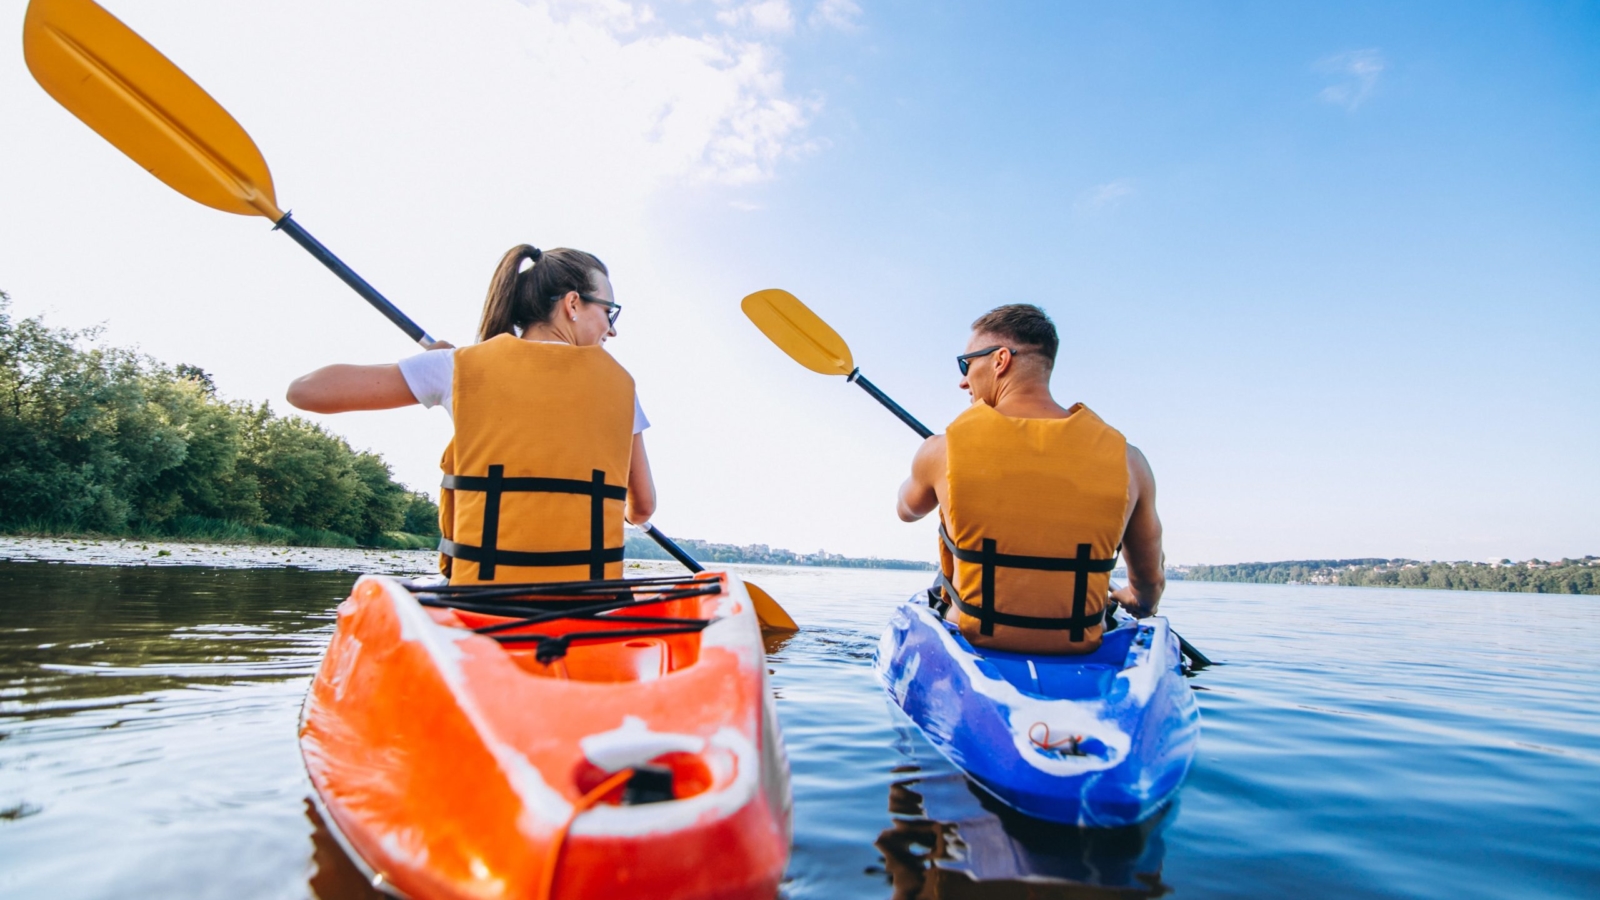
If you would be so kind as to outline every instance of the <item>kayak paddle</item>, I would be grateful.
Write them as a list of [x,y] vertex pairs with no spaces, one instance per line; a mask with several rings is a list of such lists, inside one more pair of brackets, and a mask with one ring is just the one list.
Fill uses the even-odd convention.
[[[416,342],[429,349],[436,341],[276,205],[275,191],[267,163],[250,136],[224,108],[158,50],[92,0],[31,0],[25,15],[23,41],[26,64],[37,81],[56,101],[147,171],[178,192],[207,206],[234,214],[263,216],[292,238]],[[778,630],[798,630],[793,621],[762,589],[748,585],[763,625]],[[672,542],[652,528],[647,531],[666,547]]]
[[32,0],[26,10],[23,35],[25,60],[32,75],[55,100],[147,171],[180,193],[204,205],[238,215],[262,215],[302,246],[411,338],[426,348],[435,342],[429,335],[277,206],[270,171],[257,146],[238,122],[174,63],[92,0]]
[[[767,289],[750,294],[741,301],[741,308],[750,320],[777,346],[802,366],[825,375],[843,375],[859,385],[926,440],[934,434],[890,398],[860,375],[847,344],[837,332],[792,294],[780,289]],[[1192,668],[1197,669],[1213,664],[1209,659],[1174,631],[1184,655],[1189,658]]]
[[825,375],[845,375],[848,382],[855,383],[925,439],[933,436],[933,432],[912,416],[863,376],[854,364],[848,345],[831,327],[789,292],[779,289],[768,289],[749,294],[741,303],[742,311],[770,340],[802,366]]
[[[797,632],[800,628],[794,621],[770,595],[756,585],[747,581],[745,585],[763,629],[772,631]],[[653,524],[647,523],[640,527],[666,552],[692,572],[697,573],[705,571],[704,567],[696,561],[677,544],[661,532]]]

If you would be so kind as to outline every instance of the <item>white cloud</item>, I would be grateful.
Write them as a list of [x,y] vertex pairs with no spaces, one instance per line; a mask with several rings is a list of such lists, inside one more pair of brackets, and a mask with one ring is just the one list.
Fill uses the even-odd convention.
[[746,27],[758,32],[773,34],[788,34],[794,30],[794,16],[787,0],[757,0],[724,9],[715,16],[722,24],[735,28]]
[[819,0],[810,17],[810,23],[814,26],[824,26],[846,31],[854,29],[862,12],[861,6],[853,0]]
[[1337,54],[1319,61],[1316,66],[1317,70],[1334,78],[1334,82],[1323,88],[1318,95],[1319,99],[1352,111],[1364,104],[1374,91],[1386,64],[1378,49],[1364,49]]
[[635,158],[621,161],[629,171],[652,179],[708,181],[739,184],[771,178],[780,160],[813,147],[803,134],[818,101],[802,101],[787,95],[777,46],[769,41],[735,36],[735,29],[777,35],[793,30],[793,18],[786,0],[765,0],[725,10],[717,16],[729,32],[691,35],[665,27],[647,6],[615,0],[533,0],[526,4],[535,23],[524,31],[523,57],[538,61],[527,74],[540,94],[561,105],[608,110],[594,122],[614,148],[626,147]]
[[1121,204],[1125,199],[1135,193],[1134,183],[1129,179],[1124,178],[1097,185],[1082,196],[1076,205],[1081,210],[1090,211],[1111,208]]

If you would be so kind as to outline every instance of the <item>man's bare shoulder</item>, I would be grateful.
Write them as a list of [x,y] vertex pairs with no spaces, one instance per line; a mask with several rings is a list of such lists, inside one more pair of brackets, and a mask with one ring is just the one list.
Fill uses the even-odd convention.
[[913,462],[913,470],[919,473],[936,471],[942,473],[946,457],[946,440],[944,434],[938,434],[924,440],[916,452]]
[[1135,496],[1143,495],[1153,492],[1155,484],[1153,472],[1147,459],[1140,449],[1129,442],[1126,446],[1126,455],[1130,484],[1130,495]]

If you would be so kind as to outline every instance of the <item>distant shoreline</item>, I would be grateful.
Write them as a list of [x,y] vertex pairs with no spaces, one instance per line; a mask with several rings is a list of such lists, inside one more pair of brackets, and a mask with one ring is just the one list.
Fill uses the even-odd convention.
[[[938,567],[932,562],[914,560],[848,557],[822,550],[807,554],[779,548],[771,548],[764,544],[736,545],[709,542],[696,539],[680,538],[675,541],[692,557],[702,564],[724,563],[813,567],[850,568],[932,571]],[[671,560],[670,556],[643,533],[631,529],[626,533],[626,558],[645,560]]]
[[1166,574],[1170,580],[1295,585],[1327,585],[1583,595],[1600,595],[1600,557],[1586,556],[1580,559],[1566,558],[1553,562],[1535,559],[1516,562],[1506,559],[1496,563],[1448,562],[1368,558],[1337,560],[1300,560],[1169,567]]

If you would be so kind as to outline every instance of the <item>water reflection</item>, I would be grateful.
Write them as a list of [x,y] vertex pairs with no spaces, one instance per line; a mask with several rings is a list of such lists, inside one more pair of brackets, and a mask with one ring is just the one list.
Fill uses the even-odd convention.
[[1164,851],[1161,835],[1171,810],[1135,827],[1113,830],[1086,830],[1033,820],[1003,807],[958,773],[946,773],[897,782],[890,788],[889,807],[896,820],[875,842],[892,882],[894,900],[929,900],[948,897],[1083,900],[1087,898],[1154,898],[1172,891],[1159,877]]
[[1018,813],[992,797],[941,758],[902,719],[897,722],[897,747],[907,762],[894,771],[908,776],[890,784],[887,807],[894,821],[875,841],[892,885],[894,900],[927,900],[952,898],[1085,900],[1089,898],[1154,898],[1173,891],[1160,879],[1165,850],[1162,834],[1177,814],[1173,806],[1137,826],[1120,829],[1084,829],[1044,822]]
[[319,900],[381,900],[385,895],[373,888],[360,870],[344,851],[326,824],[311,797],[304,799],[305,815],[312,827],[313,856],[310,876],[308,880],[311,895]]

